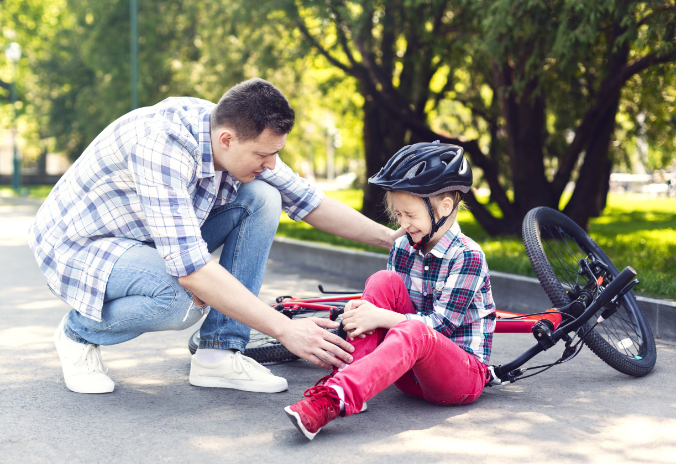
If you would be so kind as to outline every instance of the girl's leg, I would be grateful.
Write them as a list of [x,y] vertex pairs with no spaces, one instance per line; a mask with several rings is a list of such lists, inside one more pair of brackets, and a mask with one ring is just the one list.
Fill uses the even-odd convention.
[[[365,402],[396,381],[404,392],[427,400],[436,404],[464,404],[474,401],[481,393],[485,383],[486,367],[472,356],[461,349],[454,343],[419,321],[404,321],[391,328],[381,344],[372,353],[354,362],[326,382],[327,386],[341,386],[345,393],[345,415],[358,413]],[[418,385],[419,389],[412,385],[412,380]]]
[[[379,271],[371,276],[366,282],[365,288],[362,299],[371,303],[378,307],[390,310],[402,314],[411,314],[416,312],[411,301],[407,290],[403,281],[399,275],[392,271]],[[354,346],[355,350],[352,354],[354,362],[373,352],[376,348],[384,339],[387,333],[387,329],[377,329],[373,335],[368,335],[364,338],[358,338],[352,341],[348,340]]]

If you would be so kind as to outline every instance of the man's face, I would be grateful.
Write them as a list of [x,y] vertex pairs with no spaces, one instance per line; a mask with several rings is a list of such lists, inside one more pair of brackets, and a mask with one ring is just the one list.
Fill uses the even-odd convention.
[[219,128],[211,133],[215,169],[221,171],[228,171],[239,181],[243,183],[251,182],[256,175],[267,169],[274,170],[276,162],[276,156],[286,143],[286,135],[275,135],[267,128],[255,139],[243,143],[238,140],[234,131],[224,128]]

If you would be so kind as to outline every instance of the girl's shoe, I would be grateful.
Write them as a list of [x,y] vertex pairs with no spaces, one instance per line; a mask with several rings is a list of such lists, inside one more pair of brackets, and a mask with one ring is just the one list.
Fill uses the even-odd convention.
[[340,415],[341,410],[340,405],[340,399],[336,391],[332,388],[322,385],[318,385],[310,388],[303,393],[306,398],[284,409],[291,421],[308,439],[312,440],[322,427]]

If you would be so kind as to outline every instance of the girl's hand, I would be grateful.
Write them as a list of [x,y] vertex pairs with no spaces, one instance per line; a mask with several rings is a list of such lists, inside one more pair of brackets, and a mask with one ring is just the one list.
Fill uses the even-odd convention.
[[346,305],[343,317],[343,325],[345,330],[351,339],[364,336],[379,328],[384,328],[388,329],[400,322],[406,319],[405,316],[392,311],[377,307],[371,303],[363,300],[352,300]]

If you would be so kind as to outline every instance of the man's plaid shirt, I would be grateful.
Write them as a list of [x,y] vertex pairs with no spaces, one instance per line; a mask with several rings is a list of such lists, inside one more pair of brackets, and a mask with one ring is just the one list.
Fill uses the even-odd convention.
[[[210,114],[215,105],[207,101],[191,98],[169,98],[154,106],[134,111],[112,123],[94,140],[77,161],[59,181],[42,206],[29,230],[29,243],[50,288],[81,314],[100,321],[107,280],[117,259],[130,247],[141,244],[153,246],[165,260],[167,273],[177,277],[188,275],[203,267],[211,258],[200,230],[212,209],[234,201],[240,184],[229,172],[215,172],[210,137]],[[290,170],[278,157],[274,171],[266,170],[257,177],[280,190],[283,208],[293,220],[299,220],[319,205],[325,195]]]
[[485,256],[479,245],[461,233],[457,221],[426,256],[420,251],[416,252],[410,245],[406,236],[400,237],[391,250],[387,269],[397,272],[404,281],[417,313],[405,315],[408,319],[419,320],[449,338],[461,348],[477,357],[483,364],[488,364],[496,321],[495,306],[492,296],[489,273]]

